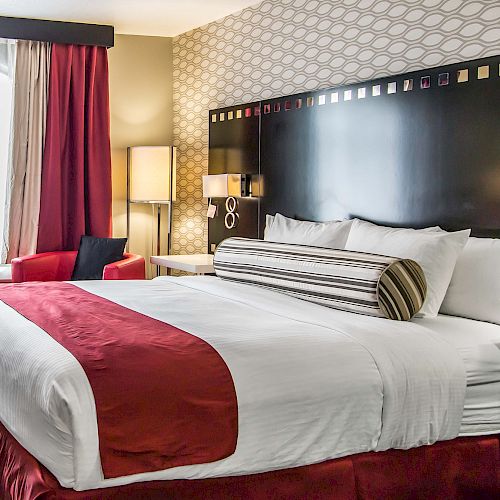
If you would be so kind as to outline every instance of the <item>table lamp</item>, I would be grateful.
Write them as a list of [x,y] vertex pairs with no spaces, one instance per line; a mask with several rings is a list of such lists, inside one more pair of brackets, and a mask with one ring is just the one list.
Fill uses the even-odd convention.
[[209,204],[207,212],[208,217],[213,218],[216,213],[216,206],[211,203],[211,198],[226,198],[226,214],[224,220],[226,229],[232,229],[237,226],[239,217],[237,210],[238,206],[236,198],[246,195],[245,189],[246,185],[246,176],[239,174],[217,174],[215,175],[203,175],[203,197],[209,199]]

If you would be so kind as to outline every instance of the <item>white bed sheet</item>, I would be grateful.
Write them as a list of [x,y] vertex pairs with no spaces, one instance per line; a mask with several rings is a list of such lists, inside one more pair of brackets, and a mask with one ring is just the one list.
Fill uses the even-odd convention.
[[364,451],[414,447],[456,437],[460,430],[465,394],[465,367],[456,350],[429,327],[432,323],[397,322],[334,310],[254,286],[225,282],[215,277],[187,277],[128,282],[120,281],[81,282],[77,285],[95,294],[183,329],[209,342],[221,355],[232,373],[238,399],[239,429],[237,449],[233,455],[220,461],[112,479],[103,479],[99,456],[95,405],[91,388],[81,366],[73,356],[38,327],[0,302],[0,344],[2,351],[0,367],[0,420],[24,447],[52,471],[63,486],[81,490],[159,479],[198,478],[248,474],[309,464]]
[[463,361],[466,371],[467,384],[465,398],[464,409],[460,431],[460,436],[468,436],[494,434],[500,433],[500,325],[451,316],[441,315],[434,319],[419,319],[415,321],[429,327],[456,349]]

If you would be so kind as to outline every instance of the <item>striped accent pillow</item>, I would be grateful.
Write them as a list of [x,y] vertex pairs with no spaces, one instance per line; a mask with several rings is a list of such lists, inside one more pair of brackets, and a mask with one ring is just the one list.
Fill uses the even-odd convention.
[[326,306],[351,312],[399,320],[409,320],[419,311],[423,304],[427,289],[425,277],[420,265],[413,260],[349,251],[305,246],[242,238],[229,238],[222,242],[215,253],[214,264],[216,275],[224,279],[261,286],[305,300]]

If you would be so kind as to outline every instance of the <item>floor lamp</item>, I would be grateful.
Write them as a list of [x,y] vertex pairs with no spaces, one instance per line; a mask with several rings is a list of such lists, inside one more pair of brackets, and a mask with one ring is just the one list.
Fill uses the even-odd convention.
[[[127,149],[127,239],[130,235],[130,204],[151,204],[153,212],[156,216],[156,254],[161,255],[161,225],[162,205],[166,205],[168,209],[167,253],[170,254],[171,248],[172,213],[172,204],[175,200],[176,192],[176,148],[172,146],[134,146]],[[160,266],[157,266],[157,275],[160,275]]]

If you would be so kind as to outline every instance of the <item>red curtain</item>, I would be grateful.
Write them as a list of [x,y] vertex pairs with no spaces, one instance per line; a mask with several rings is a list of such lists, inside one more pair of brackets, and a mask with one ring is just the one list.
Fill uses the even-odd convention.
[[77,249],[82,234],[104,237],[111,236],[111,172],[109,118],[108,65],[106,48],[101,47],[52,44],[47,121],[47,128],[42,170],[42,187],[37,252]]

